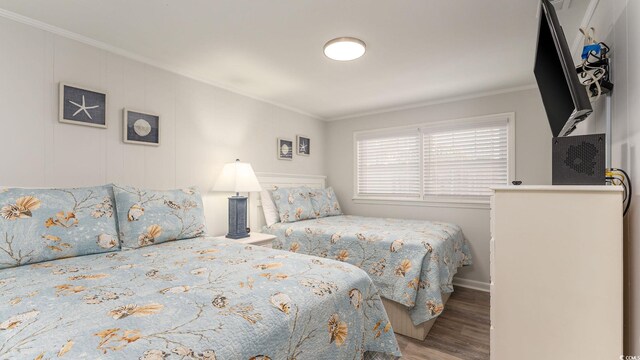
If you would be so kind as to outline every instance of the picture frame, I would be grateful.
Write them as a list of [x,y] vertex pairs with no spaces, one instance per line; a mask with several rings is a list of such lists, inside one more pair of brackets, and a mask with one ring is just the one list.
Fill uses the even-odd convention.
[[302,135],[297,135],[296,138],[296,151],[298,155],[306,156],[310,156],[311,150],[310,143],[310,139],[308,136]]
[[294,143],[293,140],[286,138],[277,138],[277,155],[279,160],[289,160],[289,161],[293,160],[293,147]]
[[125,108],[123,111],[123,143],[153,146],[160,146],[160,116],[152,113]]
[[62,123],[102,128],[107,128],[107,93],[103,91],[93,89],[83,86],[60,82],[59,85],[59,122]]

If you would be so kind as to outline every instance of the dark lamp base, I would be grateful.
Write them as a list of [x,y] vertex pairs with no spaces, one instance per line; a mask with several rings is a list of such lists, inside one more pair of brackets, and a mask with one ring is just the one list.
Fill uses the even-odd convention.
[[247,197],[241,196],[233,196],[228,198],[229,200],[229,230],[226,237],[232,239],[240,239],[249,237],[249,233],[247,231]]

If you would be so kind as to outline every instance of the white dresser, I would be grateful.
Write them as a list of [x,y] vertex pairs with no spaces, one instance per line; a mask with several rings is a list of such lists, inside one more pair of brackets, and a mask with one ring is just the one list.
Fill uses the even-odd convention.
[[491,360],[618,359],[623,352],[623,241],[622,188],[613,186],[511,186],[495,188],[491,203]]

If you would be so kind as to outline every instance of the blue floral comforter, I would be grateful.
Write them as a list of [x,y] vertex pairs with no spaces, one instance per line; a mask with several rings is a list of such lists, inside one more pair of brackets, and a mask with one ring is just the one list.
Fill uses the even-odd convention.
[[459,267],[471,264],[470,250],[460,228],[456,225],[440,222],[349,216],[334,216],[291,223],[277,223],[264,230],[275,235],[278,239],[273,242],[274,248],[335,259],[357,266],[367,272],[380,292],[381,296],[409,307],[412,320],[416,326],[437,316],[443,311],[442,293],[449,293],[453,291],[452,280]]
[[199,238],[165,243],[140,249],[65,259],[0,270],[0,359],[139,359],[150,360],[173,359],[359,359],[366,351],[400,356],[396,340],[376,289],[367,275],[358,268],[339,262],[208,238]]

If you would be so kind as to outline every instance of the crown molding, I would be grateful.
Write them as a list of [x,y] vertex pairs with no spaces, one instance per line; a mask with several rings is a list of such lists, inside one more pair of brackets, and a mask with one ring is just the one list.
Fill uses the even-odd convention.
[[[388,107],[376,110],[361,112],[330,118],[317,115],[283,104],[262,98],[245,92],[236,88],[206,79],[198,75],[175,66],[167,64],[91,38],[53,25],[0,8],[0,17],[20,23],[66,38],[142,63],[218,88],[286,110],[318,120],[328,121],[337,121],[397,111],[406,110],[428,106],[466,100],[536,88],[535,84],[482,92],[436,100],[432,100],[404,105]],[[589,9],[593,10],[588,18],[590,20],[599,0],[592,0]]]
[[392,107],[389,107],[376,110],[357,113],[331,118],[323,119],[328,122],[350,119],[387,113],[392,112],[414,109],[424,107],[473,99],[503,94],[508,93],[528,90],[537,88],[537,84],[529,84],[529,85],[507,88],[497,90],[477,92],[475,93],[441,99],[415,103]]
[[259,97],[245,92],[233,87],[205,79],[200,76],[175,66],[151,59],[146,57],[129,51],[85,36],[53,25],[0,8],[0,17],[5,18],[66,38],[112,53],[179,75],[186,77],[191,79],[217,88],[262,102],[318,120],[324,120],[324,118],[293,107]]

